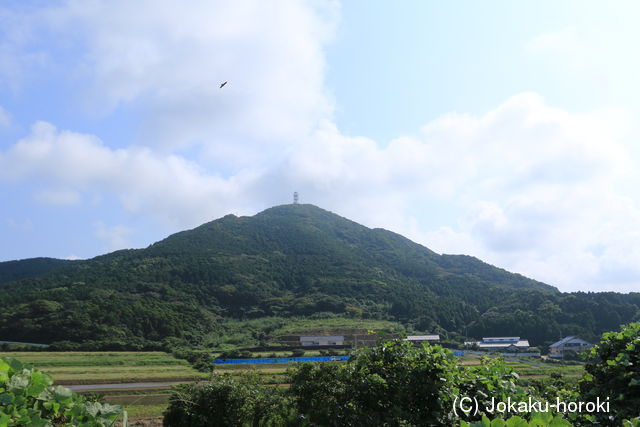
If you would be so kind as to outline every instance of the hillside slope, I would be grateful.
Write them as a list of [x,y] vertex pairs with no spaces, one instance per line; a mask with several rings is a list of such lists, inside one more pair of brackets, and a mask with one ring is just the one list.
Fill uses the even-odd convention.
[[[521,323],[522,335],[530,331],[544,338],[557,335],[559,329],[574,331],[583,327],[572,313],[563,313],[560,303],[567,297],[550,286],[492,266],[470,256],[440,255],[397,234],[385,230],[368,228],[312,205],[284,205],[268,209],[252,217],[226,216],[193,229],[175,234],[144,249],[119,251],[84,261],[78,261],[47,273],[0,285],[0,301],[6,309],[0,315],[0,338],[36,342],[102,340],[159,340],[177,336],[195,342],[204,334],[224,333],[220,328],[220,319],[305,316],[329,313],[333,315],[396,320],[421,330],[497,332]],[[632,296],[616,298],[611,310],[618,314],[611,319],[593,320],[588,333],[596,333],[607,324],[637,315],[639,301]],[[545,303],[557,307],[564,317],[540,319],[535,313]],[[528,320],[524,323],[510,317],[519,310]],[[506,313],[500,310],[501,305],[513,307]],[[597,302],[593,314],[602,313]]]
[[48,273],[48,272],[68,265],[74,261],[51,258],[32,258],[28,259],[0,262],[0,284],[37,276]]

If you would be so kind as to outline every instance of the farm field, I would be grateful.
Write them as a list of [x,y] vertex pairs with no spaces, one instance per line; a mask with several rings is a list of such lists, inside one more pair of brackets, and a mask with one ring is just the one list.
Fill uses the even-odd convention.
[[23,362],[32,364],[53,377],[56,384],[68,385],[118,383],[188,381],[207,376],[192,369],[187,361],[174,358],[169,354],[161,352],[8,352],[0,353],[0,357],[13,357]]
[[[152,387],[125,389],[87,390],[77,391],[81,393],[96,393],[104,396],[106,402],[123,405],[129,414],[130,419],[161,417],[168,401],[170,386],[161,385],[168,382],[188,382],[208,377],[207,375],[194,370],[187,361],[178,359],[165,352],[1,352],[0,357],[13,357],[25,363],[31,364],[52,376],[55,383],[68,386],[75,385],[90,385],[134,383],[148,383]],[[158,383],[159,387],[153,387],[153,383]]]
[[[522,379],[548,377],[552,374],[560,374],[565,377],[578,378],[584,373],[584,365],[580,363],[575,364],[552,362],[546,362],[538,358],[526,357],[520,358],[505,358],[506,364],[514,369]],[[477,355],[466,355],[461,358],[461,364],[467,366],[480,365],[481,356]]]
[[[52,376],[56,384],[69,385],[80,385],[123,384],[122,388],[96,389],[77,391],[81,393],[97,393],[103,395],[106,402],[125,406],[131,420],[142,419],[159,419],[166,408],[171,386],[163,383],[196,381],[206,379],[209,375],[194,370],[187,361],[175,358],[168,353],[158,352],[1,352],[0,357],[12,357],[33,365]],[[548,377],[553,374],[560,374],[566,377],[577,379],[584,371],[582,364],[571,364],[549,363],[536,358],[507,359],[506,363],[514,369],[523,380]],[[280,386],[287,386],[287,372],[294,364],[282,363],[274,364],[244,365],[215,365],[216,375],[240,375],[249,372],[259,375],[265,383]],[[466,355],[460,358],[461,365],[476,366],[480,364],[481,355]],[[254,357],[269,357],[272,353],[253,353]],[[275,352],[278,357],[289,356],[291,352]],[[317,351],[305,352],[305,356],[316,355]],[[146,387],[139,387],[133,383],[148,383]],[[131,389],[123,385],[127,383],[131,384]],[[345,363],[343,362],[323,362],[327,363]]]

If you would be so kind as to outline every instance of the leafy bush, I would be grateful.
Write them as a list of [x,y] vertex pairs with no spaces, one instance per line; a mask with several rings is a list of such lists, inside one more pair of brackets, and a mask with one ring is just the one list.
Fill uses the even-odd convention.
[[71,425],[102,426],[112,425],[119,416],[124,415],[123,424],[126,425],[126,414],[120,406],[111,405],[94,401],[89,401],[82,397],[73,393],[67,388],[60,386],[53,387],[53,381],[50,376],[12,358],[0,358],[0,426],[13,425],[47,426],[52,425],[58,426]]
[[302,357],[305,355],[305,351],[302,349],[293,349],[291,353],[291,357]]
[[287,402],[284,398],[283,394],[273,387],[266,388],[257,375],[245,375],[239,378],[235,378],[228,375],[218,374],[212,376],[210,382],[199,384],[187,384],[179,386],[174,390],[170,398],[169,406],[164,415],[164,424],[177,427],[222,426],[228,427],[252,425],[269,426],[275,426],[296,425],[290,421],[287,412]]
[[249,351],[245,350],[229,350],[231,351],[227,351],[220,353],[220,355],[216,358],[221,359],[232,359],[249,358],[253,358],[253,354]]
[[451,424],[451,411],[454,398],[458,394],[457,379],[461,373],[452,353],[437,346],[428,346],[418,349],[407,342],[395,340],[374,347],[362,349],[345,365],[321,364],[303,364],[292,375],[290,392],[302,417],[308,420],[314,425],[396,425],[401,422],[410,425]]
[[525,381],[531,392],[547,401],[554,401],[559,398],[562,401],[572,401],[579,400],[578,395],[577,383],[568,379],[561,374],[553,371],[548,378],[532,378]]
[[185,347],[175,347],[170,351],[175,358],[187,360],[197,371],[208,373],[212,371],[215,367],[212,355],[207,352],[198,351]]
[[[618,420],[640,416],[640,323],[634,323],[623,326],[620,332],[610,332],[603,334],[601,342],[590,350],[590,362],[585,365],[586,374],[580,383],[580,389],[584,400],[594,400],[598,397],[602,400],[609,398],[611,413]],[[609,422],[609,414],[600,414],[600,422]]]
[[[507,419],[497,418],[491,420],[484,415],[479,422],[470,423],[463,421],[460,422],[460,427],[524,427],[528,426],[543,427],[561,427],[574,425],[569,421],[564,419],[562,415],[556,414],[555,416],[549,413],[532,413],[529,421],[518,416],[514,416]],[[622,421],[622,427],[640,427],[640,418],[626,419]]]
[[201,354],[198,358],[191,362],[193,367],[197,370],[201,372],[208,373],[212,372],[216,368],[212,358],[209,354]]
[[491,420],[484,415],[479,422],[469,423],[461,420],[460,427],[524,427],[528,426],[545,427],[556,427],[571,426],[572,424],[560,415],[554,415],[545,412],[541,413],[532,413],[529,421],[518,416],[514,416],[507,419],[497,418]]
[[[514,401],[526,401],[528,397],[527,392],[525,389],[517,385],[519,376],[513,369],[505,364],[503,359],[497,358],[482,357],[480,366],[476,367],[470,367],[462,370],[456,379],[460,392],[460,396],[467,396],[476,400],[480,408],[492,407],[492,399],[504,402],[509,398]],[[487,415],[481,411],[480,415]],[[516,415],[508,413],[504,415]]]

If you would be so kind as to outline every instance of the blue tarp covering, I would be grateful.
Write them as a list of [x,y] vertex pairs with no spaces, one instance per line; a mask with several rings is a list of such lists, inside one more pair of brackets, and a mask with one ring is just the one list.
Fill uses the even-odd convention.
[[317,357],[301,357],[279,358],[242,359],[217,359],[213,360],[214,364],[266,364],[281,363],[304,362],[317,362],[340,361],[348,360],[350,356],[321,356]]
[[453,352],[454,356],[464,356],[464,352],[460,351],[455,351]]

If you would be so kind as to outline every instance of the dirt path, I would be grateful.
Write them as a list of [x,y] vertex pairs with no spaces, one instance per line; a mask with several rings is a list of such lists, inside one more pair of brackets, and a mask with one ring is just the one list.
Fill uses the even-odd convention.
[[74,391],[105,391],[129,389],[142,389],[165,388],[176,385],[190,383],[194,381],[180,381],[176,382],[152,382],[130,383],[99,384],[70,385],[66,387]]

